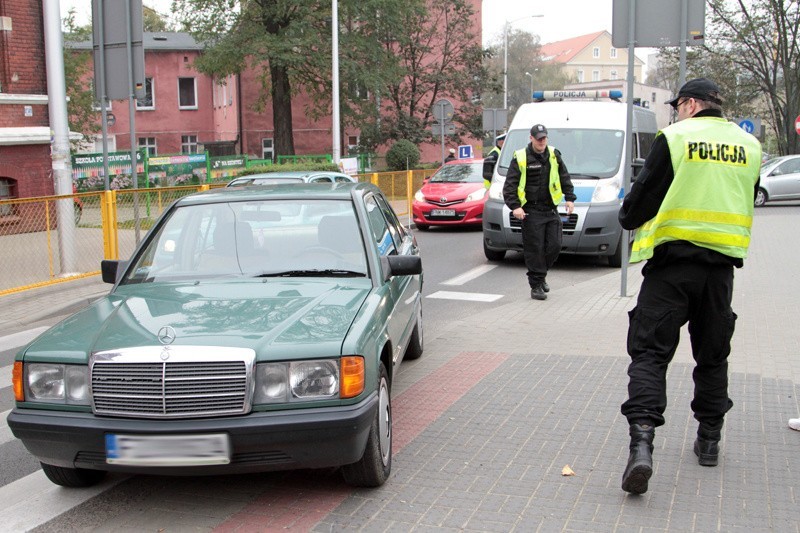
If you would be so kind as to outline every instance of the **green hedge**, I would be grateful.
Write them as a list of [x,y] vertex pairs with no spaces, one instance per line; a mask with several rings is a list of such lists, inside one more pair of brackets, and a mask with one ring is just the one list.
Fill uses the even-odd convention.
[[273,172],[304,171],[339,171],[340,169],[336,164],[319,162],[316,163],[310,162],[309,163],[287,164],[277,164],[262,166],[256,166],[248,168],[237,174],[238,177],[254,174]]

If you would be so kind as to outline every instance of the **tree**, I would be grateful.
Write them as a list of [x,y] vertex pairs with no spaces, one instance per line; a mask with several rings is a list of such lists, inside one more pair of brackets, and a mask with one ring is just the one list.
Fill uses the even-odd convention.
[[164,17],[152,8],[143,5],[143,32],[158,32],[171,31]]
[[[522,30],[512,28],[508,30],[507,75],[509,120],[522,104],[530,102],[531,79],[526,72],[533,76],[534,90],[544,90],[563,89],[571,80],[563,74],[560,64],[542,61],[539,37]],[[496,82],[491,93],[484,95],[485,107],[503,108],[503,96],[504,38],[501,34],[498,39],[491,43],[489,49],[491,54],[487,61],[487,67]]]
[[[777,138],[779,154],[800,154],[800,137],[795,130],[795,119],[800,113],[800,48],[797,43],[800,36],[800,5],[797,1],[783,0],[709,0],[707,3],[711,20],[707,33],[705,50],[717,59],[723,67],[727,64],[728,80],[732,74],[735,79],[734,88],[753,95],[762,94],[766,102],[768,116]],[[727,94],[732,94],[729,87]]]
[[[64,65],[66,92],[68,99],[68,122],[70,131],[81,132],[82,140],[76,142],[91,142],[93,136],[101,130],[100,119],[100,114],[95,105],[95,99],[93,91],[87,80],[92,80],[91,52],[87,51],[75,50],[69,47],[64,48]],[[92,38],[92,25],[78,26],[75,22],[75,11],[73,7],[68,13],[63,22],[65,42],[83,42]]]

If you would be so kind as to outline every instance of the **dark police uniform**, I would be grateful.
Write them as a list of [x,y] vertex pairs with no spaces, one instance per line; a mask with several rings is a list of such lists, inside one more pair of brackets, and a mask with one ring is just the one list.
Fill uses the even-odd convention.
[[[697,420],[711,428],[721,428],[725,413],[733,406],[727,394],[727,361],[736,316],[731,307],[733,284],[733,268],[743,266],[743,254],[732,250],[719,251],[711,244],[697,241],[696,233],[687,230],[676,238],[662,238],[660,244],[653,246],[643,271],[644,279],[635,308],[629,313],[630,324],[627,342],[631,361],[629,368],[629,398],[622,406],[622,413],[630,422],[648,421],[657,427],[664,424],[663,414],[667,405],[666,390],[666,369],[677,348],[680,327],[688,321],[693,353],[697,365],[694,371],[695,393],[691,406]],[[673,158],[665,134],[659,134],[656,139],[644,167],[624,201],[619,214],[620,224],[627,229],[635,229],[656,218],[675,180]],[[753,196],[746,199],[750,210],[758,184],[757,164],[754,171],[742,165],[739,175]],[[723,118],[720,111],[706,109],[685,121],[693,121]],[[745,157],[760,162],[760,147],[751,150]],[[709,124],[706,135],[713,141],[718,124]],[[715,167],[707,165],[705,175],[710,179]],[[631,261],[636,261],[637,247],[635,242]],[[714,195],[725,196],[726,190],[714,190]],[[673,222],[669,232],[675,234]],[[672,125],[678,128],[684,121]],[[640,229],[637,240],[644,232]],[[747,204],[740,209],[749,210]]]
[[511,160],[503,189],[503,195],[505,203],[511,211],[522,206],[526,214],[522,222],[523,253],[527,270],[529,285],[533,288],[543,283],[548,272],[560,253],[562,238],[562,224],[550,191],[551,151],[557,161],[561,192],[566,201],[574,202],[576,198],[570,176],[558,150],[549,146],[542,155],[535,152],[530,142],[525,149],[526,158],[526,177],[524,189],[525,202],[520,198],[519,187],[522,174],[519,167],[516,156]]

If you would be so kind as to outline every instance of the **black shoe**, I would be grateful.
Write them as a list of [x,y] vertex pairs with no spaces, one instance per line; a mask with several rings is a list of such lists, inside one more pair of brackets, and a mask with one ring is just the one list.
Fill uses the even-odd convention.
[[621,487],[625,491],[634,494],[644,494],[648,489],[648,483],[652,473],[652,458],[654,431],[654,426],[645,424],[630,424],[630,431],[631,440],[629,459],[623,475]]
[[706,440],[698,437],[694,444],[694,452],[698,459],[698,463],[702,466],[718,466],[719,446],[719,440]]
[[537,286],[531,288],[531,298],[538,300],[546,300],[547,296],[543,289],[542,284],[535,285]]
[[545,293],[548,293],[550,290],[550,288],[546,281],[543,281],[542,284],[542,288]]

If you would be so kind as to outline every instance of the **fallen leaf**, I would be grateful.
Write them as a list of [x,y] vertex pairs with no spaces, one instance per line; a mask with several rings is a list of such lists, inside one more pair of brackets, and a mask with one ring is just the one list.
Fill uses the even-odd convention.
[[562,476],[576,476],[575,472],[571,469],[569,465],[565,465],[562,469],[562,473],[561,471]]

